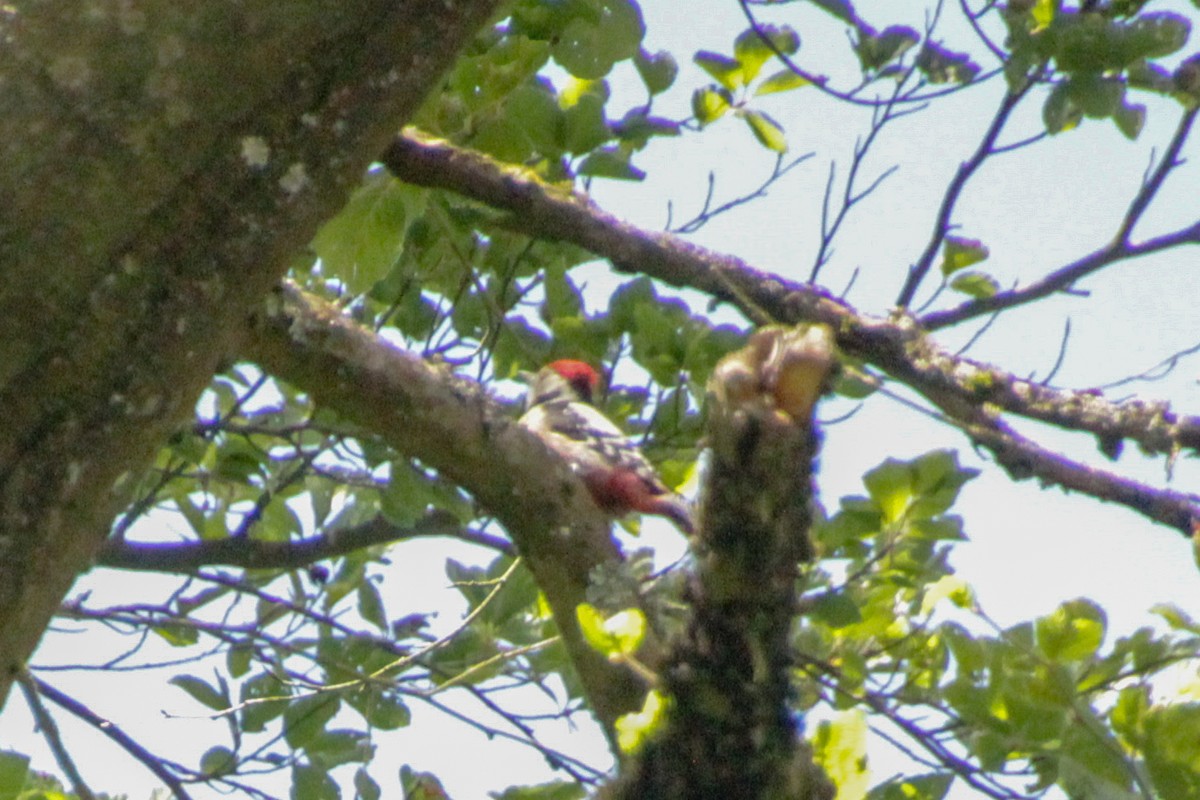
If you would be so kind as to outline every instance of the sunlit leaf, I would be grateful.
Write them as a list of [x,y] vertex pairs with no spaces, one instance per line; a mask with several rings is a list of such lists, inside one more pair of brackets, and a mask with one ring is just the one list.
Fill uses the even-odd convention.
[[809,80],[789,69],[785,69],[771,75],[756,87],[754,94],[759,96],[789,91],[811,84]]
[[864,798],[868,787],[870,775],[866,760],[867,720],[860,708],[837,713],[832,720],[821,722],[814,743],[815,757],[825,772],[838,788],[838,799]]
[[1036,623],[1037,646],[1047,657],[1056,661],[1079,661],[1089,658],[1098,650],[1104,639],[1106,628],[1106,616],[1103,610],[1093,602],[1081,598],[1063,604],[1051,614],[1039,618]]
[[778,153],[787,152],[788,146],[782,127],[774,120],[765,113],[752,110],[745,110],[742,115],[757,139],[766,148]]
[[646,619],[644,613],[635,608],[624,610],[607,617],[592,605],[585,603],[576,608],[576,614],[582,632],[589,645],[602,654],[610,658],[634,655],[644,641],[646,630]]
[[942,274],[948,276],[960,270],[987,259],[990,253],[986,245],[978,240],[954,236],[946,236],[943,244],[942,261],[940,267]]
[[[799,35],[789,26],[760,25],[742,32],[734,41],[734,56],[741,66],[742,81],[747,84],[755,79],[766,61],[776,56],[776,51],[789,56],[797,52],[800,46]],[[769,41],[770,45],[764,41],[764,37]]]
[[727,90],[732,90],[744,85],[747,81],[742,72],[742,66],[739,61],[712,51],[697,51],[692,60]]
[[0,798],[17,798],[25,786],[29,770],[30,757],[11,751],[0,750]]
[[692,111],[698,122],[702,125],[708,124],[724,115],[730,108],[732,104],[732,99],[727,90],[716,87],[703,87],[695,91],[692,96]]
[[636,752],[659,727],[667,707],[666,698],[656,690],[651,690],[647,695],[641,710],[620,716],[615,723],[619,749],[627,754]]
[[995,295],[999,290],[999,284],[995,279],[985,273],[970,271],[957,274],[948,284],[951,289],[978,299],[986,299]]

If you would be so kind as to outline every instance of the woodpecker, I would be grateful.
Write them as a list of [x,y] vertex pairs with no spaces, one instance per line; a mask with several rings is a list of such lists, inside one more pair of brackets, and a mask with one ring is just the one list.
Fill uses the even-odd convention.
[[564,359],[550,363],[537,373],[530,386],[525,411],[518,423],[538,436],[553,450],[565,459],[587,487],[597,505],[607,513],[617,516],[635,512],[668,517],[686,534],[695,531],[689,504],[664,484],[640,449],[613,422],[594,406],[600,387],[600,376],[589,364],[576,360]]

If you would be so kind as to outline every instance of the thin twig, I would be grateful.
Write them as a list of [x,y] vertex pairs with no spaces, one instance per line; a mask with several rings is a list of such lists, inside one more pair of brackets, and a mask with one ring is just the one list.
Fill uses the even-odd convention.
[[[63,693],[41,680],[33,679],[37,692],[108,737],[162,781],[174,794],[177,800],[191,800],[191,797],[177,776],[164,766],[164,761],[140,745],[120,728],[71,697]],[[172,768],[181,771],[186,770],[180,765],[172,763]]]
[[993,152],[994,145],[1010,116],[1034,82],[1028,79],[1019,89],[1006,93],[973,155],[959,166],[944,195],[935,221],[933,233],[924,251],[911,269],[896,302],[897,307],[906,308],[910,306],[921,283],[932,266],[944,239],[950,229],[950,222],[958,201],[969,181]]
[[56,723],[41,701],[42,688],[25,667],[21,666],[15,678],[20,685],[29,708],[58,765],[70,782],[75,793],[83,800],[96,800],[96,796],[83,779],[74,761],[66,748]]

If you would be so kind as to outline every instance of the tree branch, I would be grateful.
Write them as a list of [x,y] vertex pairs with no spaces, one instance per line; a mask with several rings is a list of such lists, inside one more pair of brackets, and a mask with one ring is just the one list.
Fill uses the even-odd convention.
[[971,300],[956,307],[922,316],[920,322],[928,330],[936,330],[982,315],[1019,306],[1071,288],[1081,279],[1111,264],[1187,244],[1200,244],[1200,221],[1135,245],[1128,240],[1132,231],[1172,169],[1179,165],[1179,153],[1189,134],[1199,109],[1193,108],[1185,112],[1158,167],[1134,197],[1111,242],[1098,250],[1054,271],[1026,287],[998,293],[990,297]]
[[286,283],[257,321],[246,355],[275,375],[302,388],[319,403],[372,430],[400,452],[418,458],[470,492],[504,525],[545,595],[595,713],[608,732],[618,716],[641,706],[645,685],[626,668],[612,664],[583,641],[574,611],[585,600],[591,570],[622,559],[610,532],[610,521],[596,508],[583,484],[545,444],[520,426],[476,384],[391,345],[344,317],[336,308]]
[[[943,350],[908,316],[879,319],[862,313],[818,287],[796,283],[754,269],[735,257],[718,254],[669,235],[640,230],[597,208],[583,195],[550,188],[524,173],[506,169],[485,157],[409,132],[396,139],[384,154],[384,164],[400,179],[420,185],[453,191],[493,207],[495,225],[537,237],[571,242],[612,261],[617,270],[637,272],[675,286],[692,288],[734,305],[750,318],[760,322],[818,322],[833,328],[840,351],[873,365],[955,415],[987,405],[1067,430],[1094,434],[1107,452],[1115,441],[1131,440],[1146,452],[1173,455],[1185,449],[1200,452],[1200,418],[1175,414],[1167,403],[1135,400],[1116,404],[1093,391],[1070,391],[1051,388]],[[1160,509],[1150,519],[1181,521],[1198,513],[1196,504],[1181,494],[1167,493],[1161,500],[1174,506],[1170,514]],[[1078,465],[1061,460],[1043,470],[1046,481],[1066,480]],[[1070,477],[1071,487],[1090,493],[1101,488],[1090,473]],[[1047,451],[1038,450],[1039,458],[1053,458]],[[1190,526],[1175,526],[1190,537]]]
[[76,576],[88,568],[127,498],[113,487],[123,475],[142,470],[165,439],[184,421],[221,361],[237,349],[247,318],[324,220],[341,207],[369,163],[410,116],[496,5],[494,0],[323,3],[247,0],[223,16],[190,4],[151,4],[138,10],[135,33],[122,13],[83,14],[59,4],[26,4],[1,18],[0,80],[7,92],[0,136],[0,194],[5,200],[0,243],[0,403],[6,419],[0,429],[0,704],[8,697],[12,679],[33,650]]
[[1006,92],[998,109],[974,153],[967,161],[960,164],[943,197],[934,225],[934,229],[926,248],[910,271],[895,305],[901,308],[907,308],[911,305],[920,284],[932,266],[939,250],[950,228],[953,212],[968,182],[993,152],[1000,134],[1009,117],[1032,85],[1032,81],[1028,81],[1017,91]]
[[822,326],[794,330],[772,325],[756,333],[747,347],[726,357],[716,366],[712,383],[714,399],[709,425],[713,454],[703,493],[703,515],[695,543],[697,570],[687,595],[692,611],[687,631],[671,655],[661,681],[670,701],[662,725],[618,783],[614,797],[663,800],[717,797],[786,797],[801,800],[831,800],[835,791],[797,735],[790,713],[793,635],[800,564],[811,560],[812,478],[819,442],[812,420],[813,406],[836,362],[830,330]]
[[445,536],[482,545],[511,555],[514,551],[511,542],[483,532],[465,529],[452,516],[434,511],[412,526],[399,526],[380,515],[361,524],[324,532],[319,535],[291,541],[265,541],[233,536],[217,540],[161,543],[151,543],[109,539],[97,555],[97,565],[113,568],[146,571],[173,572],[190,572],[206,566],[221,565],[250,569],[299,569],[318,561],[334,558],[368,547],[418,537]]

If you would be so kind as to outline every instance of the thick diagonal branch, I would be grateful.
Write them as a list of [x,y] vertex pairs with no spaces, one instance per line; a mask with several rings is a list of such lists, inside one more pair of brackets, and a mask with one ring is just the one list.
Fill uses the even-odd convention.
[[[273,374],[303,389],[320,404],[369,429],[406,456],[415,457],[469,491],[505,526],[545,595],[595,714],[610,732],[615,718],[640,706],[646,687],[625,668],[613,665],[583,641],[574,611],[584,598],[592,570],[621,558],[611,535],[609,520],[596,508],[583,484],[541,440],[515,423],[477,384],[396,348],[344,317],[338,309],[286,283],[257,326],[245,354]],[[653,645],[646,657],[654,662]]]
[[[410,132],[394,140],[383,161],[398,178],[415,184],[450,190],[490,206],[496,213],[494,224],[537,237],[572,242],[612,261],[617,269],[646,275],[676,286],[692,288],[731,303],[756,322],[823,322],[835,331],[839,348],[922,394],[940,408],[993,407],[1061,428],[1093,434],[1108,449],[1113,442],[1132,440],[1145,452],[1172,455],[1184,450],[1200,451],[1200,418],[1175,414],[1165,402],[1132,401],[1116,404],[1093,392],[1060,390],[1026,380],[999,369],[955,355],[937,345],[910,317],[876,318],[860,312],[816,286],[795,283],[755,269],[739,259],[702,248],[670,235],[642,230],[601,211],[584,196],[549,187],[524,173],[506,168],[486,158]],[[1099,498],[1119,502],[1145,515],[1145,503],[1131,499],[1125,485],[1109,479],[1110,474],[1091,471],[1064,484]],[[1193,502],[1177,493],[1159,491],[1152,506],[1172,511],[1150,515],[1155,521],[1181,520],[1198,514]],[[1044,469],[1043,480],[1068,473],[1072,465],[1031,443],[1028,455],[1056,462],[1054,469]],[[1190,536],[1190,526],[1174,526]]]

